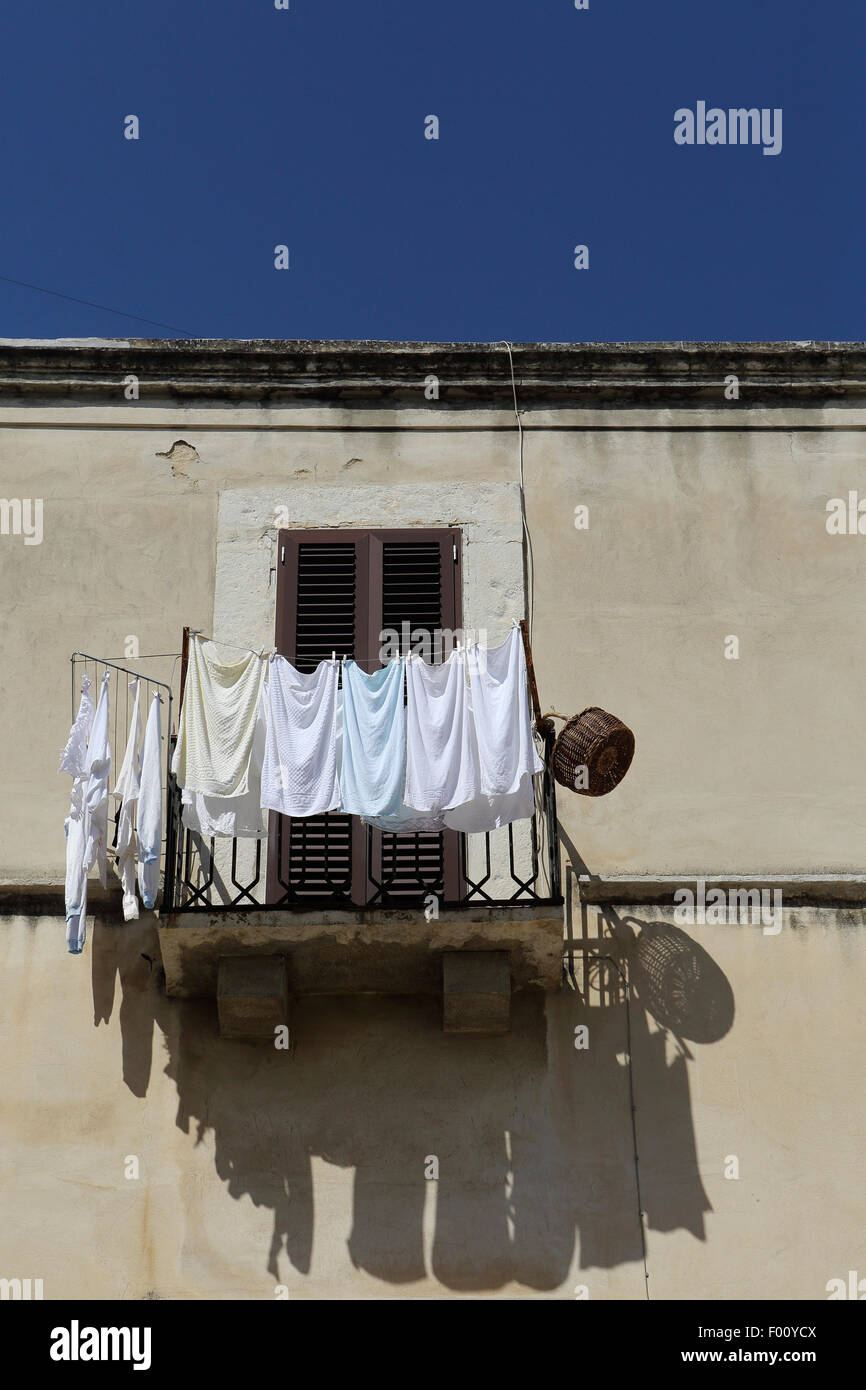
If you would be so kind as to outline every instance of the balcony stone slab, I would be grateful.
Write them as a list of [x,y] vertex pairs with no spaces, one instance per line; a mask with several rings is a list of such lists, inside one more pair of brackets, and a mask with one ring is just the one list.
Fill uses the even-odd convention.
[[285,956],[289,994],[441,994],[444,952],[497,950],[507,953],[513,988],[559,989],[562,980],[563,918],[561,906],[531,905],[494,908],[474,907],[442,913],[428,922],[423,912],[403,909],[341,911],[297,911],[274,909],[179,912],[160,916],[158,931],[168,994],[172,997],[216,997],[220,957]]

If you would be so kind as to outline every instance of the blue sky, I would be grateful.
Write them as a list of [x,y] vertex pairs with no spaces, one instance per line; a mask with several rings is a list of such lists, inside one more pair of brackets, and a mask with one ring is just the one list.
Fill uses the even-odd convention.
[[[866,6],[862,0],[664,0],[593,0],[580,12],[571,0],[291,0],[287,12],[265,0],[149,0],[144,4],[47,2],[3,11],[0,98],[4,143],[0,242],[0,337],[240,337],[514,341],[864,339],[864,276]],[[783,108],[783,148],[775,158],[752,146],[677,146],[673,112],[701,101],[720,107]],[[7,283],[11,278],[171,325],[162,328]],[[274,269],[274,246],[289,246],[290,270]],[[573,247],[589,246],[589,270],[575,271]],[[124,140],[124,117],[139,117],[140,140]],[[439,117],[439,141],[424,139],[425,116]]]

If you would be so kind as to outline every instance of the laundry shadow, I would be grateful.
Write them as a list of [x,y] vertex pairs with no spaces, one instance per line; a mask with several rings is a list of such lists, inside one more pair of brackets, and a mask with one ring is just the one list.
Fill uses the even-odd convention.
[[[354,1171],[352,1218],[347,1244],[351,1264],[382,1281],[403,1287],[430,1277],[454,1292],[495,1291],[512,1282],[539,1291],[561,1288],[580,1245],[579,1267],[607,1269],[642,1258],[629,1104],[628,1027],[641,1130],[641,1183],[650,1226],[662,1230],[684,1227],[703,1239],[703,1213],[710,1209],[698,1175],[685,1057],[666,1061],[665,1031],[679,1025],[683,1038],[720,1030],[724,987],[705,960],[698,974],[713,1006],[687,1008],[682,984],[692,980],[678,936],[669,947],[652,924],[605,914],[604,937],[630,956],[635,991],[629,1010],[615,971],[600,1006],[590,990],[515,994],[510,1033],[494,1037],[459,1037],[441,1032],[441,1000],[422,997],[306,997],[293,1005],[291,1051],[221,1040],[213,1000],[171,1000],[165,994],[154,918],[148,913],[138,922],[114,927],[98,921],[92,940],[95,1022],[106,1021],[118,1005],[124,1082],[137,1097],[146,1095],[154,1063],[153,1046],[178,1095],[176,1124],[198,1144],[212,1134],[215,1171],[235,1201],[246,1196],[273,1215],[272,1236],[262,1260],[277,1283],[284,1260],[300,1273],[310,1273],[315,1223],[314,1170],[319,1161]],[[668,952],[675,962],[673,986],[661,968]],[[656,954],[637,948],[644,931]],[[661,1027],[650,1031],[650,1002]],[[589,1046],[582,1047],[581,1025],[588,1026]]]
[[108,1022],[112,1014],[118,985],[120,990],[119,1016],[122,1044],[122,1070],[124,1082],[135,1096],[142,1098],[147,1094],[151,1071],[156,992],[154,972],[160,972],[160,957],[155,916],[145,912],[140,919],[127,923],[106,922],[97,916],[91,942],[91,975],[95,1027]]
[[539,1289],[560,1286],[573,1258],[575,1232],[570,1185],[552,1181],[544,997],[539,991],[514,998],[512,1030],[506,1035],[480,1038],[443,1034],[440,999],[420,997],[313,997],[296,1000],[291,1021],[292,1051],[220,1039],[213,1000],[167,999],[159,970],[150,970],[154,928],[145,921],[120,928],[97,924],[92,940],[95,1017],[107,1021],[119,997],[124,1079],[136,1096],[145,1093],[155,1046],[165,1053],[164,1069],[178,1090],[177,1126],[198,1144],[211,1134],[216,1172],[234,1200],[246,1196],[273,1214],[272,1238],[264,1260],[277,1282],[283,1256],[301,1273],[310,1272],[315,1219],[313,1173],[315,1160],[355,1171],[348,1255],[353,1266],[393,1285],[408,1285],[432,1276],[452,1290],[489,1291],[514,1281]]

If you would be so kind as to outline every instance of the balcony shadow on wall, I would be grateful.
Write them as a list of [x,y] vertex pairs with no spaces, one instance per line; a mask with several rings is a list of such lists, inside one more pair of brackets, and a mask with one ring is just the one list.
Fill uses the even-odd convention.
[[[610,907],[590,907],[576,890],[577,879],[597,879],[560,822],[559,837],[566,859],[566,945],[569,960],[584,962],[584,979],[572,981],[586,1008],[587,1019],[602,1016],[611,1002],[622,1003],[623,991],[619,971],[624,965],[629,973],[631,1046],[642,1204],[648,1229],[664,1232],[685,1228],[699,1240],[707,1240],[705,1214],[713,1210],[699,1173],[688,1067],[694,1056],[688,1043],[713,1044],[726,1035],[733,1025],[736,1004],[730,982],[706,950],[678,927],[664,920],[646,920]],[[610,953],[614,961],[595,960],[591,968],[604,973],[601,986],[591,982],[587,967],[593,956]]]
[[[570,938],[589,952],[609,952],[627,966],[631,989],[631,1049],[636,1105],[636,1118],[642,1200],[648,1228],[662,1232],[685,1229],[702,1241],[707,1239],[705,1215],[713,1209],[699,1174],[688,1065],[695,1058],[688,1043],[711,1044],[720,1040],[732,1027],[735,1011],[733,990],[726,976],[704,948],[676,926],[662,920],[646,920],[630,915],[620,916],[614,908],[592,909],[581,903],[581,936]],[[596,913],[596,937],[591,934],[590,916]],[[617,985],[622,984],[613,966],[609,967]],[[592,1005],[593,989],[583,990]],[[588,1015],[598,1014],[598,1008],[588,1007]],[[597,991],[603,1004],[605,988]]]
[[[217,1175],[235,1200],[246,1195],[273,1213],[273,1235],[263,1259],[276,1282],[283,1256],[302,1274],[310,1271],[315,1218],[313,1159],[354,1170],[353,1214],[347,1253],[352,1264],[378,1279],[402,1286],[431,1277],[454,1291],[492,1291],[514,1282],[539,1291],[560,1288],[568,1275],[579,1235],[582,1263],[608,1268],[641,1258],[629,1127],[627,1074],[617,1058],[624,1044],[624,1014],[618,1009],[597,1029],[589,1055],[573,1049],[582,1006],[570,993],[545,997],[533,991],[515,996],[510,1034],[487,1038],[445,1036],[441,1030],[441,1001],[428,998],[316,997],[297,1001],[292,1022],[295,1052],[220,1040],[212,1000],[169,1000],[163,992],[152,920],[120,927],[97,924],[92,945],[96,1021],[110,1017],[119,979],[124,1081],[136,1095],[145,1095],[151,1073],[153,1040],[163,1034],[167,1073],[178,1090],[177,1126],[199,1142],[212,1131]],[[429,1251],[425,1255],[424,1214],[428,1201],[435,1207]],[[425,1173],[434,1157],[440,1167],[433,1197]]]
[[[688,1042],[704,1045],[716,1043],[732,1028],[735,1010],[733,991],[727,977],[705,949],[680,928],[663,921],[647,921],[634,917],[623,917],[621,926],[638,932],[629,953],[631,979],[638,999],[632,1015],[634,1065],[638,1094],[643,1094],[653,1078],[665,1076],[664,1084],[654,1084],[656,1103],[651,1124],[644,1108],[638,1116],[643,1203],[649,1228],[664,1233],[684,1226],[698,1239],[707,1240],[705,1214],[713,1210],[700,1177],[691,1107],[688,1063],[695,1059]],[[675,1054],[667,1061],[670,1038],[674,1040]],[[650,1032],[650,1017],[659,1027]]]

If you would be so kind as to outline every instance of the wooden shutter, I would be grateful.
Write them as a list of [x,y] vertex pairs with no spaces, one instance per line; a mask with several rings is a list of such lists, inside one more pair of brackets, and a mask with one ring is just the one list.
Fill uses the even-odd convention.
[[[302,671],[309,671],[332,654],[354,658],[366,672],[380,667],[380,633],[389,628],[400,634],[403,651],[419,632],[454,631],[461,627],[460,534],[457,530],[280,531],[278,540],[276,649]],[[358,818],[331,813],[301,820],[271,816],[269,844],[269,901],[280,898],[288,881],[293,896],[302,901],[342,894],[358,907],[375,899],[376,885],[386,884],[392,902],[415,900],[442,883],[447,901],[459,899],[458,836],[453,832],[398,836],[374,831],[369,863],[367,829]],[[433,650],[434,662],[448,655],[438,640]],[[283,882],[277,881],[278,852]]]
[[300,543],[297,549],[294,649],[293,663],[299,671],[309,673],[335,650],[339,655],[355,656],[355,618],[357,575],[356,543]]

